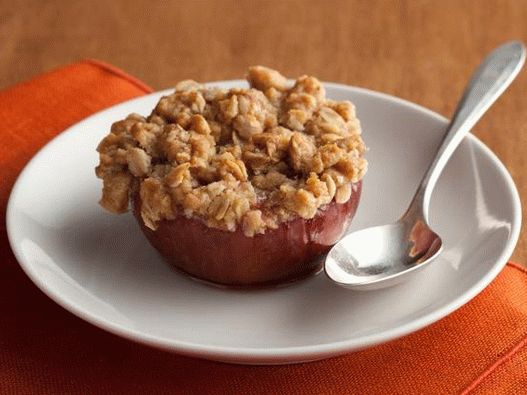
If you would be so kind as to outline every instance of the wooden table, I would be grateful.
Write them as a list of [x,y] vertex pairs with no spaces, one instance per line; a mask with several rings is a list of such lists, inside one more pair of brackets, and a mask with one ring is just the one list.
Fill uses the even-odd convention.
[[[285,75],[313,74],[324,80],[341,82],[386,92],[412,101],[445,115],[451,114],[469,74],[487,52],[500,43],[515,38],[527,42],[527,1],[453,0],[431,1],[241,1],[170,1],[162,2],[117,0],[72,2],[49,1],[4,1],[0,3],[0,89],[57,66],[84,58],[97,58],[121,67],[156,88],[165,88],[184,78],[203,80],[239,78],[250,64],[262,64],[281,70]],[[512,174],[523,200],[527,202],[527,73],[525,71],[475,128],[475,134],[497,154]],[[523,232],[513,258],[527,265],[527,233]]]

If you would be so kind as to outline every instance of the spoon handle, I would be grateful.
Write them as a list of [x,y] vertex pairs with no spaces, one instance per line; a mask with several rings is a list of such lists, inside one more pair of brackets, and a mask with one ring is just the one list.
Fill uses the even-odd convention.
[[487,56],[474,73],[464,92],[452,119],[447,129],[434,159],[426,172],[405,216],[421,216],[428,224],[428,211],[431,194],[439,176],[453,153],[461,141],[487,110],[506,89],[517,75],[524,63],[526,54],[525,46],[520,41],[511,41],[499,47]]

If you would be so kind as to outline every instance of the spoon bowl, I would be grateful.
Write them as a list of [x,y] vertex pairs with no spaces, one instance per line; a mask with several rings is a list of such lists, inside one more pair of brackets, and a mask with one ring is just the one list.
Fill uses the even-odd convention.
[[367,228],[347,235],[330,251],[326,259],[326,274],[335,282],[345,287],[352,287],[358,290],[372,290],[396,284],[406,279],[409,272],[416,272],[425,266],[441,253],[442,241],[438,234],[431,230],[423,220],[410,221],[405,217],[395,223]]

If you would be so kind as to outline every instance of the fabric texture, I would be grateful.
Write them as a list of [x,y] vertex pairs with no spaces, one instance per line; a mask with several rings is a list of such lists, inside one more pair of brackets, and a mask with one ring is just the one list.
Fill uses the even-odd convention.
[[[493,283],[472,301],[444,319],[422,330],[398,340],[329,360],[289,366],[239,366],[188,358],[136,344],[105,332],[72,315],[54,303],[33,285],[19,267],[9,247],[4,219],[0,231],[0,393],[13,394],[83,393],[216,394],[228,393],[245,394],[329,394],[368,393],[413,394],[472,393],[478,394],[527,393],[527,270],[510,262]],[[4,218],[8,196],[18,174],[35,152],[65,128],[93,113],[116,103],[150,92],[146,85],[114,67],[95,61],[85,61],[49,72],[30,81],[0,92],[0,209]]]

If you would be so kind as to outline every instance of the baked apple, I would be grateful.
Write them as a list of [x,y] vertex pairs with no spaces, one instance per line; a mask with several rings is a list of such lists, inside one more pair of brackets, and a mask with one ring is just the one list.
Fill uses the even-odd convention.
[[152,113],[147,118],[134,114],[113,124],[110,133],[99,143],[100,163],[95,172],[103,181],[102,206],[113,213],[127,212],[131,201],[134,214],[150,243],[173,265],[194,277],[221,285],[244,286],[276,284],[304,277],[321,269],[320,256],[343,235],[355,212],[360,198],[362,179],[366,171],[365,148],[353,104],[348,101],[333,101],[326,98],[322,84],[315,77],[301,76],[293,84],[276,71],[260,66],[250,67],[248,74],[249,88],[218,89],[205,87],[193,81],[181,81],[173,94],[161,98]]
[[141,217],[141,200],[136,193],[133,200],[133,211],[144,233],[153,246],[175,267],[196,278],[223,285],[240,286],[256,285],[261,286],[289,282],[319,271],[322,267],[322,261],[316,259],[340,239],[348,226],[356,211],[361,191],[361,181],[353,185],[351,198],[345,203],[331,202],[310,219],[297,218],[280,224],[276,229],[268,229],[265,233],[247,237],[240,228],[230,233],[217,228],[208,227],[202,220],[179,215],[170,220],[161,220],[154,231],[145,225]]

